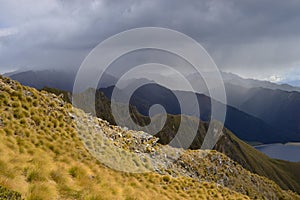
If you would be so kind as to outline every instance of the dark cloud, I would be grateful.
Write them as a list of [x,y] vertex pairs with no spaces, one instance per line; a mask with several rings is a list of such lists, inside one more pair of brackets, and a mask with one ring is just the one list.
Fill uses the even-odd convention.
[[91,49],[106,38],[121,31],[136,27],[157,26],[178,30],[190,36],[202,44],[208,51],[222,70],[229,71],[250,77],[265,78],[275,75],[286,75],[287,70],[299,68],[300,36],[300,17],[299,12],[300,2],[295,0],[284,1],[280,0],[230,0],[226,1],[212,0],[196,0],[192,1],[172,0],[161,1],[157,0],[147,1],[134,0],[100,1],[55,1],[51,0],[41,1],[29,0],[22,4],[16,0],[1,1],[0,14],[0,71],[24,67],[43,68],[55,68],[74,69],[78,68],[81,62]]

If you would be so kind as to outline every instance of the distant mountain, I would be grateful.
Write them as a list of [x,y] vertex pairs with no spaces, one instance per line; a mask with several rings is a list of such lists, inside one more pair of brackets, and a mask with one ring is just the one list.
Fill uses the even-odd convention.
[[24,85],[40,89],[47,86],[48,87],[59,88],[63,90],[71,91],[73,87],[74,79],[74,74],[69,73],[61,71],[50,70],[34,71],[30,70],[30,71],[17,72],[13,73],[4,74],[4,76],[7,76],[13,79],[18,81]]
[[226,84],[228,83],[237,85],[241,86],[245,88],[263,88],[275,90],[293,91],[297,91],[300,92],[300,87],[296,87],[292,85],[284,83],[275,83],[267,81],[263,81],[254,79],[246,79],[232,73],[228,73],[222,72],[222,76],[225,83]]
[[[75,79],[76,73],[74,72],[68,72],[57,70],[41,70],[37,71],[31,70],[25,71],[17,71],[4,74],[4,75],[13,79],[19,81],[23,84],[38,88],[59,86],[54,88],[59,88],[70,91],[73,89],[73,84]],[[296,87],[297,83],[299,84],[299,81],[295,81],[290,83],[296,83],[294,86],[282,83],[283,84],[278,84],[266,81],[262,81],[253,79],[244,79],[237,75],[231,73],[221,72],[222,77],[225,85],[229,84],[238,86],[242,87],[246,89],[255,88],[263,88],[275,90],[292,91],[296,91],[300,92],[300,87]],[[191,74],[186,77],[193,84],[199,86],[196,88],[202,88],[199,93],[207,94],[207,88],[203,79],[199,74]],[[115,85],[117,78],[109,74],[104,73],[103,80],[98,85],[103,88],[110,86]],[[153,82],[152,80],[142,79],[143,80],[138,79],[134,80],[127,80],[126,85],[132,84],[134,82],[136,83],[140,81],[142,83],[149,82]],[[215,73],[203,72],[204,76],[209,79],[215,79],[216,77]],[[169,78],[161,74],[158,79],[164,79]],[[175,87],[170,89],[176,89]]]
[[[297,87],[284,83],[279,84],[267,81],[264,81],[252,79],[246,79],[239,76],[231,73],[221,72],[221,75],[223,79],[225,86],[228,84],[230,85],[234,85],[242,87],[246,89],[255,88],[262,88],[275,90],[292,91],[296,91],[300,92],[300,87]],[[205,83],[203,78],[198,74],[191,74],[188,76],[188,80],[193,83],[193,84],[203,86],[201,87],[205,88]],[[210,79],[214,79],[216,78],[216,74],[214,73],[204,73],[205,78]],[[204,91],[204,93],[206,92],[208,91]]]
[[[226,73],[222,73],[227,99],[227,104],[231,107],[235,108],[243,112],[253,116],[263,121],[270,126],[281,131],[280,135],[295,135],[292,137],[299,140],[300,136],[300,92],[298,92],[299,88],[286,85],[280,85],[268,82],[249,79],[243,79],[235,75]],[[196,86],[196,88],[200,88],[200,93],[209,96],[208,90],[203,79],[195,75],[190,76],[192,84]],[[161,91],[165,99],[166,98],[164,106],[169,107],[168,100],[166,96],[170,96],[170,99],[174,99],[174,95],[168,95]],[[139,106],[141,110],[141,105],[146,104],[138,97],[134,97],[131,101],[140,101]],[[155,92],[154,88],[151,88],[154,90],[151,95],[154,98],[159,98],[159,93]],[[215,78],[214,74],[207,73],[206,76],[209,80]],[[168,113],[174,113],[172,109],[168,109]],[[151,100],[150,94],[148,97],[143,99]],[[213,84],[211,89],[216,89]],[[130,80],[133,84],[136,81]],[[141,82],[138,78],[136,82]],[[139,91],[135,93],[141,95]],[[202,112],[206,110],[202,108]],[[174,109],[178,111],[178,108]],[[207,118],[201,118],[204,120]],[[149,87],[148,94],[150,89]]]
[[293,86],[300,87],[300,80],[292,80],[294,81],[289,81],[287,82],[288,84]]
[[[241,111],[231,106],[227,106],[226,120],[224,126],[235,133],[239,138],[248,141],[253,141],[265,143],[287,142],[292,141],[300,141],[300,137],[284,129],[274,128],[262,120]],[[150,83],[137,89],[130,99],[130,104],[136,107],[139,112],[144,115],[147,116],[150,107],[155,104],[159,104],[163,106],[167,113],[176,115],[179,114],[185,114],[191,116],[200,117],[195,115],[194,111],[195,109],[195,105],[190,105],[185,113],[181,113],[179,102],[175,95],[188,99],[188,98],[195,93],[180,91],[172,91],[155,83]],[[199,109],[201,114],[200,119],[204,121],[209,121],[211,113],[211,99],[203,94],[197,94],[197,98],[199,103]],[[114,87],[107,88],[102,88],[98,90],[102,91],[110,100]],[[217,106],[221,107],[223,105],[219,102],[215,102]],[[127,95],[124,90],[123,95]]]
[[[300,111],[299,113],[300,106],[299,93],[294,91],[300,91],[299,87],[293,87],[285,84],[281,85],[265,81],[261,81],[250,79],[244,79],[234,74],[221,72],[222,76],[224,80],[227,97],[228,110],[229,110],[226,122],[227,127],[238,135],[242,133],[245,134],[241,138],[248,140],[271,142],[272,141],[283,142],[299,140],[300,136]],[[75,74],[51,70],[46,71],[33,71],[17,72],[8,74],[11,78],[20,81],[22,84],[31,86],[40,89],[46,86],[48,87],[61,89],[71,92],[73,86]],[[141,113],[148,114],[148,109],[150,104],[156,102],[163,103],[169,114],[179,114],[178,104],[174,98],[171,91],[163,90],[154,87],[148,88],[146,93],[142,91],[143,88],[135,92],[134,98],[131,99],[131,103],[137,107]],[[207,121],[210,113],[209,108],[209,98],[203,98],[208,95],[207,88],[203,79],[195,74],[187,76],[190,82],[200,88],[198,98],[204,106],[201,107],[201,119]],[[123,86],[125,91],[135,85],[143,85],[143,83],[154,83],[153,81],[145,79],[134,79],[126,81]],[[116,78],[107,73],[98,85],[104,87],[109,87],[116,83]],[[206,73],[205,76],[210,79],[215,79],[214,73]],[[188,94],[188,91],[177,91],[177,93]],[[186,113],[192,115],[193,107],[190,107],[191,113]],[[148,94],[147,99],[142,93]],[[250,118],[250,123],[245,120]],[[270,135],[266,138],[262,138],[266,135]],[[264,134],[258,134],[256,133],[264,132]],[[101,90],[107,94],[108,95],[107,91]],[[204,94],[201,97],[200,93]],[[244,127],[251,127],[249,129]],[[276,139],[281,138],[281,140]]]
[[[55,88],[68,91],[71,92],[73,89],[73,87],[76,75],[74,72],[68,72],[56,70],[42,70],[38,71],[28,70],[30,71],[26,71],[18,72],[18,71],[5,74],[3,75],[18,81],[24,85],[32,87],[39,89],[46,87]],[[102,86],[107,87],[112,85],[116,83],[116,81],[115,77],[105,73],[99,83]]]
[[230,105],[242,111],[261,119],[266,122],[272,126],[280,129],[284,129],[292,133],[292,132],[296,133],[300,137],[300,92],[291,92],[280,90],[274,90],[262,88],[249,88],[249,89],[236,85],[231,84],[227,84],[226,87],[227,101],[228,105]]

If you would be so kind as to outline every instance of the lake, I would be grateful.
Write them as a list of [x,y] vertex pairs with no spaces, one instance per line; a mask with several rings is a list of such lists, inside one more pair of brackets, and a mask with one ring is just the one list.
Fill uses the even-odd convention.
[[256,149],[262,152],[272,158],[273,158],[290,161],[295,162],[300,162],[300,143],[289,143],[283,144],[277,143],[275,144],[270,144],[254,146]]

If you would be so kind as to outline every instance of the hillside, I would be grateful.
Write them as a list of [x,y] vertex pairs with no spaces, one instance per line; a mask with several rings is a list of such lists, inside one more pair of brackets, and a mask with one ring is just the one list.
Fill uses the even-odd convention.
[[[245,143],[235,136],[232,132],[225,128],[223,129],[223,135],[214,147],[214,149],[226,155],[243,166],[245,168],[252,172],[268,178],[274,181],[284,189],[289,189],[300,193],[300,163],[296,163],[280,160],[272,159]],[[159,143],[167,145],[177,132],[179,124],[181,121],[181,116],[177,115],[168,115],[165,126],[156,135],[159,139]],[[97,116],[108,121],[112,124],[116,124],[111,112],[110,102],[102,92],[98,92],[96,106]],[[192,149],[200,149],[206,132],[208,127],[207,123],[199,121],[198,119],[190,117],[184,117],[184,123],[198,125],[198,133],[190,147]],[[140,114],[134,106],[130,106],[131,116],[139,125],[146,125],[150,122],[150,118]],[[57,94],[64,94],[63,97],[71,96],[66,92],[53,89],[45,88],[46,89]],[[192,129],[186,125],[184,134],[188,134]],[[156,116],[154,123],[159,123],[160,119]],[[154,130],[147,130],[150,133]],[[126,124],[126,120],[124,120],[124,125]]]
[[[271,126],[261,119],[228,105],[227,104],[226,118],[224,123],[225,127],[233,132],[241,139],[245,141],[254,141],[264,143],[281,143],[299,140],[299,136],[290,131],[285,130],[284,125],[280,128]],[[149,108],[155,104],[161,105],[165,108],[167,113],[176,115],[181,114],[181,109],[178,101],[177,96],[188,101],[193,98],[194,92],[177,91],[173,91],[155,83],[151,83],[138,88],[130,98],[130,104],[136,107],[139,112],[144,115],[148,115]],[[197,94],[197,99],[199,103],[200,117],[201,121],[209,121],[211,114],[211,105],[213,100],[215,106],[222,108],[223,104],[214,100],[207,96],[202,94]],[[194,105],[188,105],[184,114],[200,118],[195,113]],[[102,88],[98,90],[102,92],[110,99],[113,90],[119,88],[112,87],[107,88]],[[290,123],[295,124],[297,118]],[[123,92],[124,96],[128,94]]]
[[[151,136],[147,136],[148,145],[144,144],[141,140],[146,133],[125,130],[119,127],[110,125],[105,121],[93,117],[81,111],[74,108],[55,95],[44,92],[39,92],[34,89],[22,86],[18,83],[9,79],[0,77],[0,84],[1,98],[0,105],[0,169],[0,186],[19,192],[25,199],[154,199],[246,199],[251,198],[266,199],[300,199],[297,195],[283,190],[273,182],[267,179],[251,173],[224,155],[215,151],[192,150],[186,151],[174,162],[169,165],[163,165],[170,162],[168,153],[176,152],[177,149],[155,143],[156,139]],[[93,144],[85,143],[86,147],[98,149],[102,146],[101,139],[111,142],[106,146],[115,148],[139,156],[136,150],[148,152],[149,156],[156,156],[154,160],[159,168],[152,172],[137,174],[118,172],[103,165],[94,157],[104,156],[98,151],[93,152],[86,150],[80,138],[84,137],[94,139],[95,136],[101,136],[96,140],[92,140]],[[133,165],[136,167],[144,163],[124,163],[124,167]],[[78,122],[85,124],[77,129]],[[149,154],[148,147],[152,147]]]
[[[226,91],[227,101],[227,115],[225,123],[226,127],[237,135],[241,139],[252,142],[269,143],[284,143],[294,141],[299,141],[299,135],[300,131],[299,126],[299,104],[300,100],[299,92],[299,88],[283,84],[279,85],[271,82],[245,79],[233,74],[222,72]],[[56,88],[61,90],[72,91],[75,77],[75,72],[66,72],[54,70],[42,70],[38,71],[31,71],[17,72],[5,75],[24,84],[39,89],[46,87]],[[137,107],[138,111],[144,115],[147,115],[149,106],[154,102],[163,105],[169,114],[180,114],[180,108],[176,99],[170,90],[158,84],[150,84],[139,88],[134,94],[131,99],[131,104]],[[207,121],[210,115],[210,104],[211,100],[206,90],[207,89],[203,78],[196,74],[190,74],[189,79],[197,88],[201,87],[203,89],[202,94],[197,94],[200,104],[201,116],[201,120]],[[105,73],[100,82],[101,90],[109,98],[113,87],[107,87],[114,85],[117,79],[109,74]],[[128,80],[127,87],[140,83],[152,82],[149,80],[138,79]],[[176,91],[177,95],[188,96],[192,93],[184,91]],[[192,107],[187,114],[193,116],[194,109]],[[213,73],[205,76],[210,79],[215,78]],[[160,78],[167,78],[163,76]]]
[[280,130],[287,130],[292,133],[295,133],[297,138],[299,138],[300,129],[299,125],[300,119],[299,109],[300,99],[300,95],[299,91],[285,91],[277,89],[275,90],[258,87],[259,88],[246,88],[241,86],[228,83],[226,86],[227,102],[230,105],[240,110],[258,118],[261,119],[272,126]]

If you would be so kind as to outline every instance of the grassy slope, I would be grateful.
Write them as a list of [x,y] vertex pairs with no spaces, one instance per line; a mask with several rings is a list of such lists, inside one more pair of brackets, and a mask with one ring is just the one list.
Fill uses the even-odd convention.
[[[71,105],[51,94],[44,92],[39,92],[31,88],[25,87],[8,79],[0,79],[0,114],[0,185],[19,192],[27,199],[151,199],[155,198],[166,199],[247,199],[248,197],[237,192],[249,193],[248,195],[262,199],[264,195],[274,197],[274,199],[296,199],[300,197],[292,193],[283,191],[274,183],[264,178],[254,175],[233,163],[224,155],[215,152],[209,153],[209,158],[202,158],[197,151],[187,152],[179,161],[183,161],[190,171],[204,177],[207,181],[199,181],[195,178],[190,178],[185,168],[175,177],[155,173],[137,174],[122,173],[110,169],[104,166],[87,152],[77,134],[74,122],[68,113],[73,111]],[[216,184],[220,175],[224,176],[224,172],[228,175],[230,180],[228,185],[231,189]],[[232,177],[219,163],[220,159],[235,165],[230,168],[235,172]],[[218,170],[216,175],[206,168]],[[174,170],[183,169],[175,166]],[[110,126],[106,126],[107,130],[111,130]],[[244,179],[248,181],[238,181]]]
[[[284,189],[290,189],[300,194],[300,163],[294,163],[280,160],[272,159],[252,147],[239,139],[231,132],[227,129],[224,129],[224,134],[215,147],[216,150],[225,154],[237,162],[250,171],[266,177],[274,181]],[[166,124],[163,128],[157,135],[160,139],[160,143],[164,144],[168,144],[171,139],[173,138],[176,133],[181,120],[179,115],[168,115]],[[110,101],[101,93],[97,93],[97,97],[98,101],[96,102],[97,114],[98,117],[108,120],[111,124],[116,124],[110,110]],[[194,118],[190,118],[187,120],[199,125],[198,134],[191,146],[192,149],[196,149],[200,148],[208,126],[208,123],[200,122]],[[147,124],[150,120],[146,117],[138,113],[138,112],[134,107],[130,107],[132,112],[132,117],[141,125]],[[186,135],[190,131],[188,126],[186,128]],[[56,91],[56,95],[62,92]],[[64,96],[67,96],[66,92]],[[147,131],[151,133],[151,130]]]
[[[280,160],[272,159],[239,139],[231,132],[227,129],[223,129],[224,134],[217,143],[214,149],[228,156],[232,159],[240,164],[245,168],[252,172],[268,178],[276,182],[280,186],[284,189],[289,189],[300,193],[300,162],[296,163]],[[176,132],[176,126],[174,130],[173,124],[177,124],[181,122],[179,116],[170,116],[167,122],[165,127],[157,135],[162,139],[161,142],[167,144]],[[200,123],[198,130],[198,134],[191,146],[192,149],[199,149],[203,141],[204,135],[207,129],[208,125],[205,123]],[[193,118],[193,120],[189,120],[195,123],[199,123],[197,120]],[[186,128],[187,134],[190,129]]]
[[[55,96],[45,92],[41,93],[29,87],[24,87],[19,84],[8,79],[0,79],[0,177],[0,185],[19,192],[27,199],[150,199],[247,199],[247,197],[222,186],[218,186],[214,183],[194,181],[194,179],[182,176],[175,178],[163,176],[155,173],[137,174],[120,173],[104,166],[87,152],[77,135],[75,125],[67,111],[71,111],[72,107]],[[295,196],[291,194],[290,198]]]
[[[293,200],[299,198],[289,192],[283,191],[272,181],[249,172],[223,154],[216,151],[193,150],[188,151],[184,151],[180,157],[176,157],[179,148],[173,148],[167,145],[162,145],[158,144],[152,140],[141,141],[138,136],[142,132],[130,131],[124,131],[124,128],[116,126],[108,126],[108,122],[94,119],[90,116],[84,116],[83,112],[78,114],[76,111],[74,116],[81,116],[79,124],[81,137],[85,139],[85,144],[94,155],[109,165],[113,161],[119,161],[120,165],[113,166],[122,166],[122,168],[136,169],[137,166],[149,167],[149,162],[145,161],[145,153],[151,158],[155,157],[155,162],[154,169],[161,174],[168,175],[175,177],[181,176],[188,177],[192,177],[195,181],[206,182],[214,182],[218,184],[229,188],[235,191],[249,196],[254,199],[289,199],[291,195]],[[97,127],[101,127],[101,129],[105,135],[112,139],[102,140],[107,145],[103,145],[103,142],[97,142],[99,138],[99,134],[89,134],[92,132],[97,133]],[[115,145],[135,154],[133,158],[128,157],[126,153],[120,151],[115,149]],[[135,155],[136,149],[139,153]],[[138,158],[142,155],[143,159]],[[104,148],[105,151],[99,150]],[[78,118],[74,117],[75,121]]]
[[233,134],[230,131],[226,130],[227,132],[221,139],[215,148],[219,151],[224,153],[229,156],[234,160],[238,162],[245,168],[253,172],[266,177],[274,181],[284,189],[290,189],[296,191],[300,194],[300,162],[296,163],[280,160],[270,158],[239,139]]

